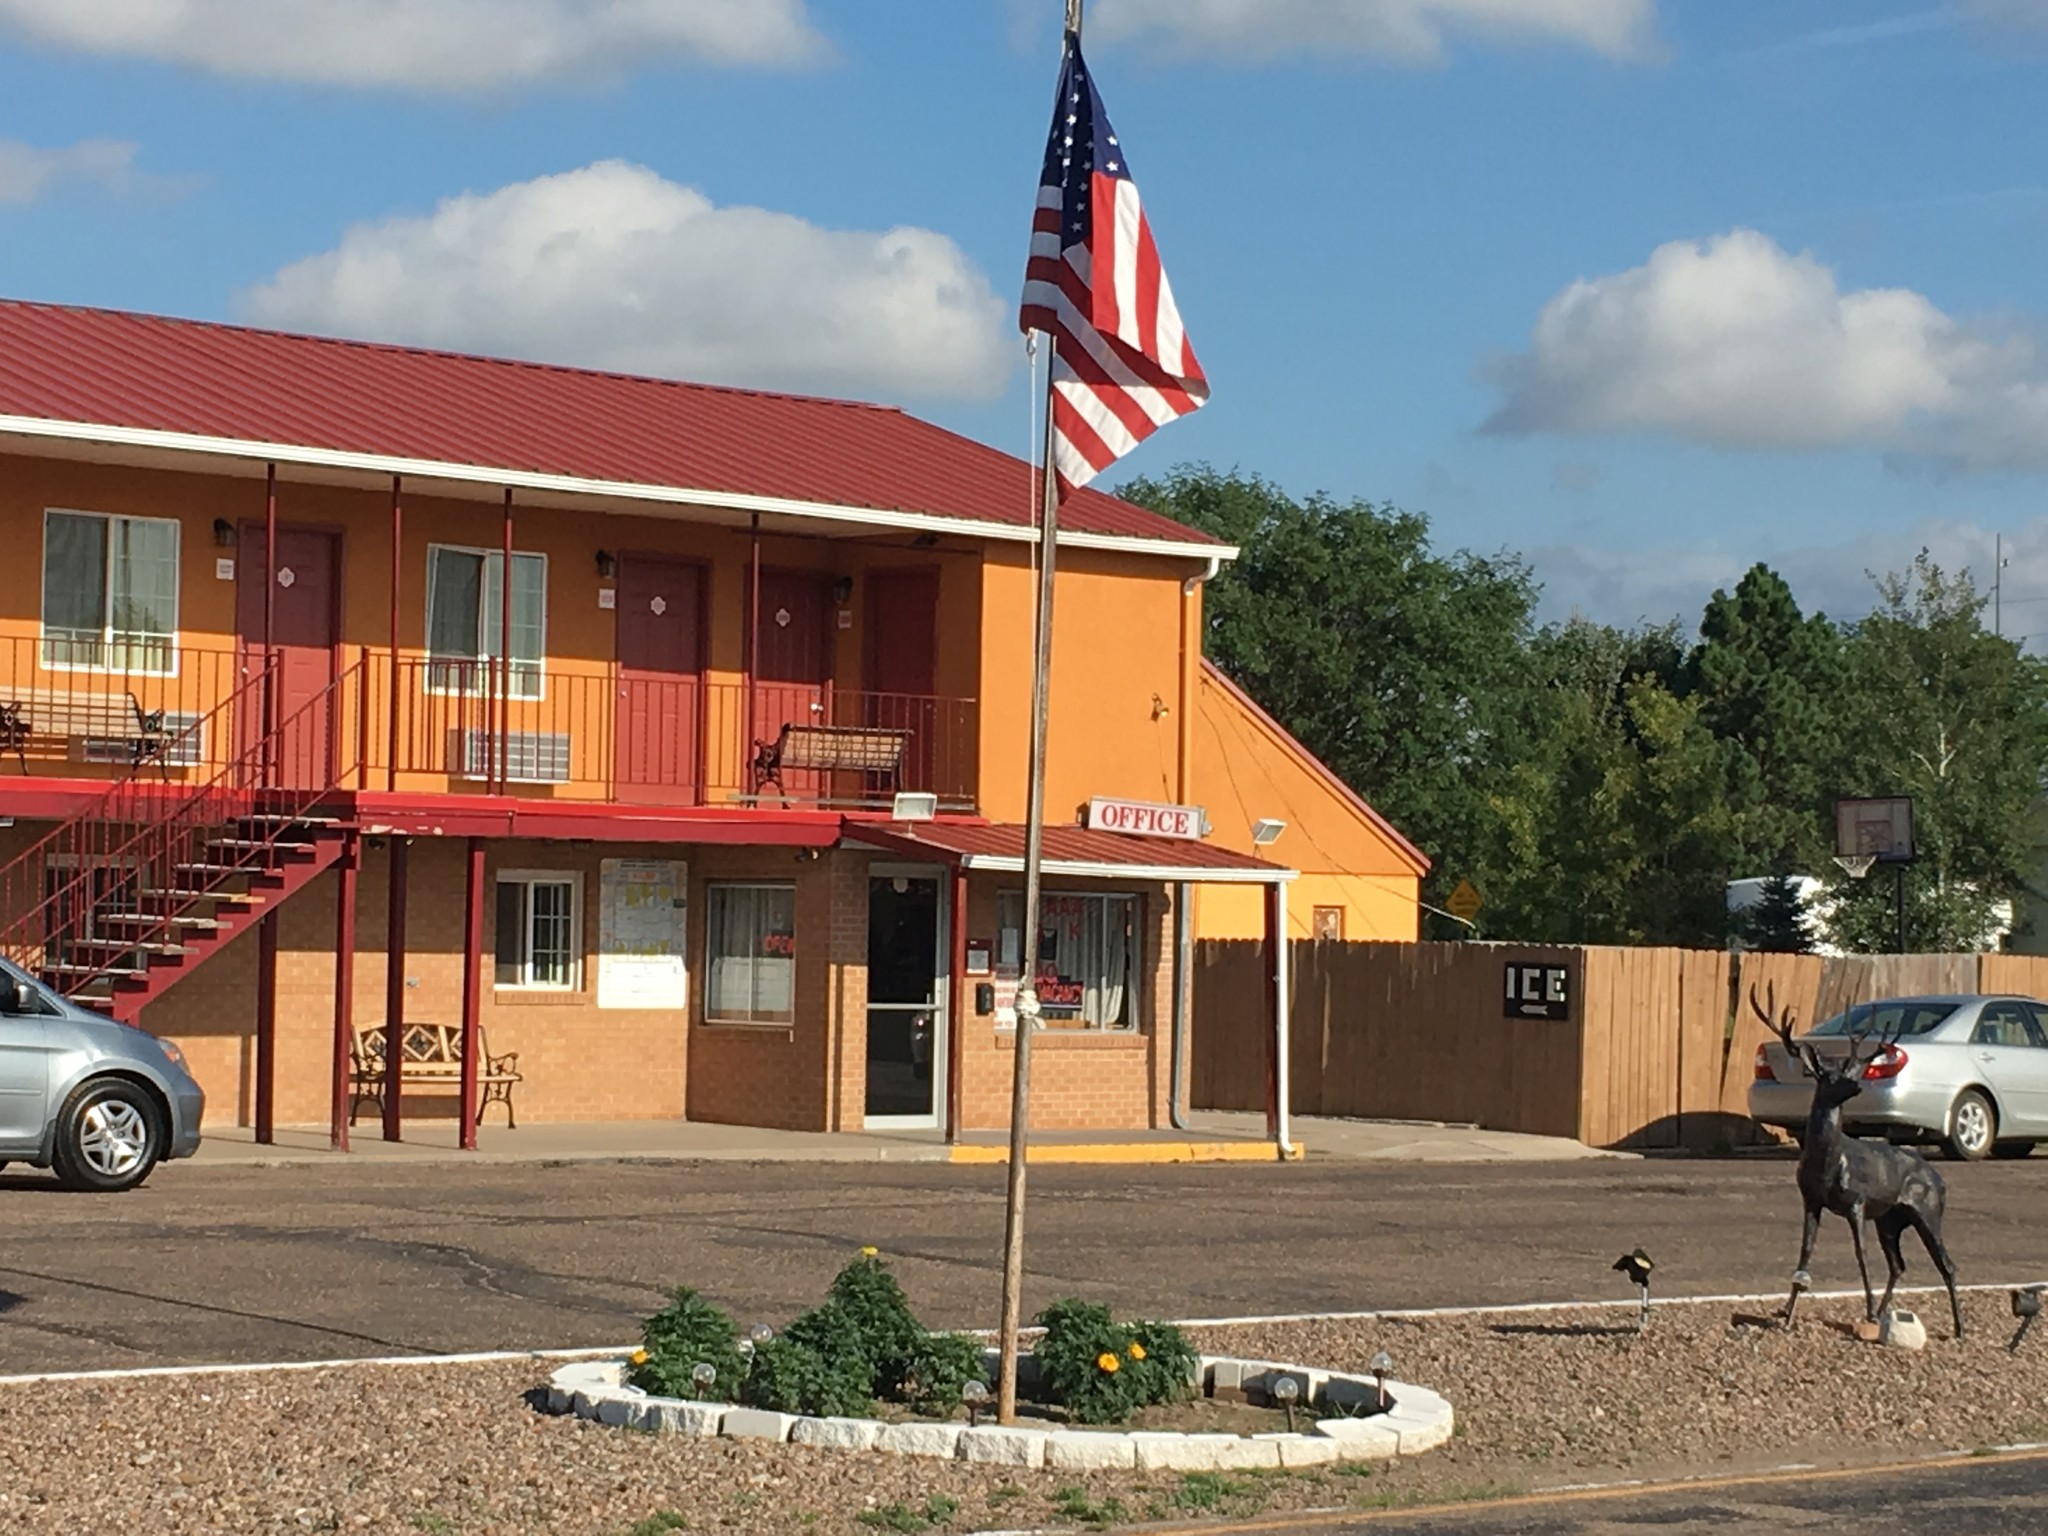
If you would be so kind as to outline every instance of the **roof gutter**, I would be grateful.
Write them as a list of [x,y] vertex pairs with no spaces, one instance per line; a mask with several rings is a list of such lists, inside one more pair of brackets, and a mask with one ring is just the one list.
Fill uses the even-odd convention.
[[[643,502],[653,505],[692,506],[931,534],[950,534],[1013,543],[1036,543],[1036,528],[946,515],[586,477],[150,429],[0,415],[0,435],[218,457],[422,480]],[[1237,546],[1061,530],[1058,546],[1207,561],[1214,568],[1239,554]]]

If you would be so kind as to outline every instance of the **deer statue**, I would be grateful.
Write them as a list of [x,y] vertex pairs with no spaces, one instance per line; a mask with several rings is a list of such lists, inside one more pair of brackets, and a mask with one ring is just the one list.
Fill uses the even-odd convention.
[[[1823,1057],[1809,1042],[1794,1040],[1796,1015],[1777,1009],[1774,985],[1760,1004],[1753,984],[1748,995],[1751,1007],[1784,1046],[1793,1063],[1815,1081],[1814,1094],[1796,1172],[1804,1207],[1804,1229],[1797,1270],[1783,1325],[1790,1329],[1800,1292],[1810,1284],[1807,1273],[1823,1211],[1833,1211],[1849,1222],[1864,1290],[1867,1320],[1882,1317],[1907,1266],[1899,1242],[1908,1228],[1918,1233],[1947,1288],[1957,1340],[1964,1334],[1953,1265],[1940,1234],[1946,1191],[1939,1173],[1915,1150],[1846,1135],[1841,1124],[1843,1105],[1861,1091],[1860,1079],[1868,1065],[1894,1042],[1881,1032],[1874,1049],[1866,1050],[1868,1031],[1848,1035],[1846,1054],[1838,1064]],[[1889,1276],[1882,1298],[1873,1302],[1864,1244],[1864,1222],[1875,1223]]]

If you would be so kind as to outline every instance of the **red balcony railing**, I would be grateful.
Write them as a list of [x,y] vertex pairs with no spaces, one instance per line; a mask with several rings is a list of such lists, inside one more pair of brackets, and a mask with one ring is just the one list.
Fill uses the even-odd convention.
[[[31,637],[0,637],[0,774],[115,778],[141,764],[159,781],[192,782],[210,776],[236,757],[246,737],[232,710],[221,712],[254,672],[235,649],[86,646]],[[111,658],[113,665],[84,665]]]

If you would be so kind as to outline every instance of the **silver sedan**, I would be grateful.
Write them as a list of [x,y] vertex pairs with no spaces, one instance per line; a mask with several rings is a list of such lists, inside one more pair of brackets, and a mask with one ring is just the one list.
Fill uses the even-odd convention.
[[[2048,1003],[2025,997],[1957,995],[1881,999],[1859,1005],[1818,1025],[1802,1038],[1824,1057],[1844,1060],[1853,1038],[1862,1036],[1866,1053],[1889,1039],[1861,1073],[1861,1091],[1843,1106],[1843,1129],[1900,1142],[1938,1142],[1949,1157],[1973,1161],[1990,1155],[2026,1156],[2037,1140],[2048,1140]],[[1758,1048],[1749,1096],[1750,1115],[1760,1123],[1800,1132],[1807,1122],[1813,1087],[1779,1041]]]

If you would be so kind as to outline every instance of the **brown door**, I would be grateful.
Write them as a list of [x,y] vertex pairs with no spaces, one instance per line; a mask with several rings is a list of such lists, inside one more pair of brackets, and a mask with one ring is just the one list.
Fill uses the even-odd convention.
[[866,580],[866,647],[864,723],[908,731],[898,785],[872,785],[877,790],[896,788],[954,793],[955,786],[940,783],[953,744],[936,693],[938,571],[930,567],[873,571]]
[[[336,675],[340,629],[341,534],[280,523],[274,577],[266,553],[264,524],[248,523],[240,531],[237,558],[237,628],[249,677],[258,676],[264,652],[266,583],[274,581],[273,642],[275,650],[275,739],[268,754],[268,781],[283,787],[324,789],[334,782],[335,700],[328,687]],[[243,693],[236,731],[245,752],[259,745],[265,731],[260,687]]]
[[627,553],[622,559],[616,599],[618,671],[616,793],[623,800],[693,805],[701,796],[700,746],[702,639],[701,568],[693,562]]
[[[765,570],[761,572],[751,730],[758,744],[775,744],[784,725],[832,724],[832,634],[829,624],[831,578],[802,572]],[[821,799],[830,796],[829,776],[813,770],[790,770],[779,779],[784,796],[794,799]]]

